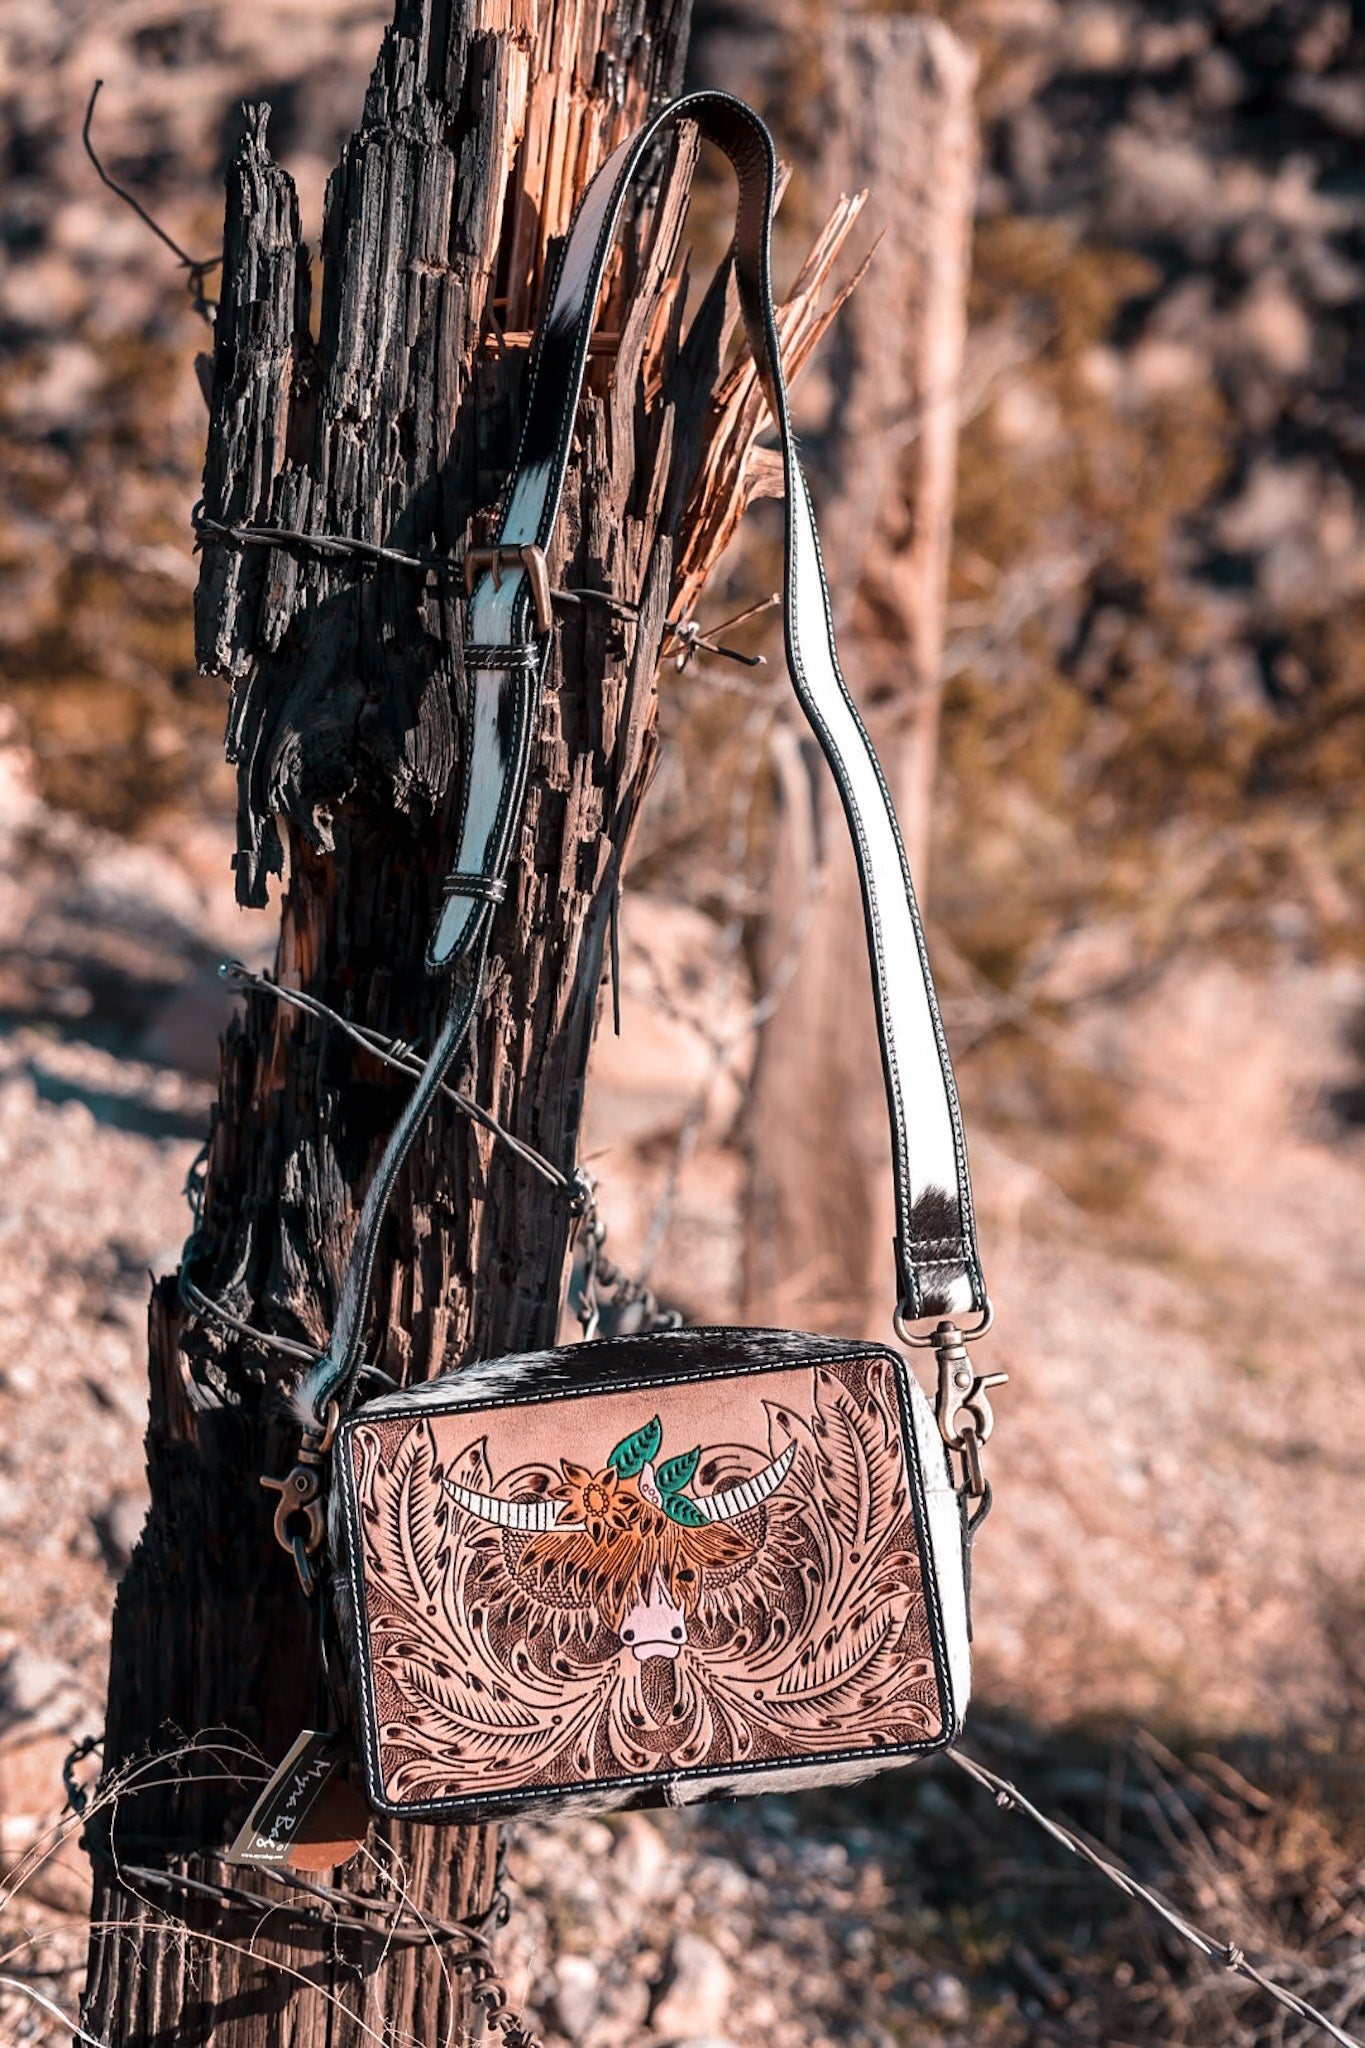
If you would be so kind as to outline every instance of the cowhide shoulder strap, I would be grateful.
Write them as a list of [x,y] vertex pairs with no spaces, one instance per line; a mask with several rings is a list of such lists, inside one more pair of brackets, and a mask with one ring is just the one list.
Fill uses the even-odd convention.
[[857,855],[890,1116],[896,1196],[898,1317],[989,1313],[978,1253],[959,1104],[901,835],[876,755],[840,672],[814,517],[791,426],[771,285],[771,238],[778,164],[771,136],[753,110],[727,94],[703,91],[672,102],[613,152],[590,183],[576,214],[542,318],[519,453],[494,545],[470,553],[465,570],[471,591],[465,652],[469,696],[457,858],[428,958],[453,978],[443,1027],[376,1171],[357,1226],[328,1351],[305,1382],[296,1405],[305,1420],[319,1416],[330,1398],[346,1399],[355,1379],[378,1231],[397,1173],[476,1012],[493,917],[522,812],[535,716],[553,634],[546,558],[558,516],[593,323],[623,203],[653,144],[668,129],[690,122],[729,157],[740,184],[733,258],[746,331],[782,447],[786,500],[785,639],[792,686],[835,777]]

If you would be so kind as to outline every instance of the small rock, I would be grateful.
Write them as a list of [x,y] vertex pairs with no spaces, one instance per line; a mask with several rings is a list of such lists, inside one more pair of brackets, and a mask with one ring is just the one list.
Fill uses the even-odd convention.
[[597,2012],[599,1976],[596,1965],[586,1956],[569,1954],[559,1957],[554,1969],[554,2006],[556,2019],[561,2031],[573,2041],[581,2039]]
[[17,410],[27,435],[38,435],[68,426],[88,411],[99,390],[104,372],[97,352],[85,343],[64,339],[45,348],[40,369],[25,380],[23,388],[15,393]]
[[970,2012],[970,1999],[967,1991],[960,1979],[945,1970],[933,1973],[919,1988],[918,1996],[921,2003],[934,2017],[952,2023],[966,2021]]
[[1079,70],[1110,71],[1119,69],[1124,63],[1128,53],[1130,25],[1123,11],[1115,5],[1091,4],[1076,8],[1069,27],[1071,58]]
[[613,1862],[622,1884],[632,1899],[641,1902],[653,1899],[663,1887],[663,1879],[671,1861],[669,1849],[658,1830],[639,1814],[626,1814],[620,1823],[613,1857]]
[[0,294],[0,303],[7,321],[37,333],[57,334],[75,325],[87,295],[84,283],[69,263],[56,254],[45,254],[10,266]]
[[115,1495],[101,1510],[91,1516],[91,1523],[107,1567],[113,1576],[120,1578],[130,1562],[141,1533],[146,1514],[146,1498],[130,1494]]
[[611,1831],[603,1822],[590,1820],[579,1823],[575,1833],[575,1846],[583,1854],[594,1860],[609,1856],[614,1845],[614,1839]]
[[664,1990],[651,2018],[654,2031],[663,2039],[676,2042],[717,2034],[730,1999],[732,1980],[730,1969],[712,1943],[689,1930],[677,1933],[671,1946]]
[[649,1985],[633,1976],[604,1988],[598,2015],[592,2026],[593,2048],[638,2048],[645,2030],[650,2002]]
[[1157,335],[1146,338],[1133,350],[1128,369],[1136,393],[1145,400],[1160,399],[1190,390],[1207,378],[1207,357],[1205,352],[1185,342]]
[[57,1732],[74,1740],[99,1728],[98,1711],[76,1673],[69,1666],[36,1652],[7,1631],[0,1633],[0,1747],[42,1732]]
[[1275,371],[1284,375],[1298,375],[1308,368],[1313,346],[1312,324],[1304,306],[1281,274],[1271,271],[1259,276],[1243,301],[1233,323],[1234,336]]

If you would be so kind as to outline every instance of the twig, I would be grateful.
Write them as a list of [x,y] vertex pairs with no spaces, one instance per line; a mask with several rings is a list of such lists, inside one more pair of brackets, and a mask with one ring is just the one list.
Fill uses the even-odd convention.
[[84,2031],[82,2027],[52,2000],[32,1986],[6,1974],[0,1976],[0,1986],[17,1992],[31,2000],[67,2029],[75,2039],[91,2048],[107,2048],[107,2044]]

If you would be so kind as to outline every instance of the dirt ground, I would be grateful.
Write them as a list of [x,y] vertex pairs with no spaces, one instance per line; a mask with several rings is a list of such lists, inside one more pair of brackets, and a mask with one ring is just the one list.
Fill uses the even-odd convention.
[[[1357,1509],[1364,1400],[1354,1338],[1365,1288],[1359,1241],[1365,1138],[1332,1111],[1358,1078],[1349,1043],[1365,990],[1357,969],[1286,967],[1269,976],[1215,966],[1177,974],[1133,1000],[1080,1006],[1073,1054],[1123,1076],[1149,1167],[1140,1203],[1121,1224],[1088,1216],[996,1135],[974,1133],[983,1240],[1000,1315],[991,1364],[1009,1366],[991,1458],[998,1504],[976,1560],[977,1687],[986,1727],[1000,1715],[1045,1734],[1088,1721],[1215,1737],[1327,1723],[1342,1705],[1341,1630],[1359,1610],[1365,1528]],[[50,811],[36,798],[22,747],[0,753],[0,915],[8,1027],[0,1042],[0,1413],[0,1699],[10,1733],[4,1843],[21,1849],[37,1810],[59,1807],[55,1772],[72,1735],[97,1727],[112,1592],[141,1521],[146,1274],[172,1269],[187,1222],[182,1189],[207,1112],[215,1032],[226,1002],[212,970],[220,951],[265,956],[270,921],[230,905],[222,828],[210,821],[180,841],[126,842]],[[1029,1991],[961,1967],[905,1853],[950,1796],[935,1773],[902,1788],[893,1817],[846,1811],[822,1822],[783,1800],[759,1802],[748,1825],[722,1814],[519,1831],[511,1865],[517,1907],[502,1950],[513,1984],[557,2042],[762,2039],[774,2048],[816,2048],[825,2041],[952,2040],[970,2016],[1003,2041],[1027,2036]],[[699,1089],[711,1087],[700,1142],[683,1166],[654,1277],[663,1293],[732,1309],[741,1164],[727,1140],[736,1094],[685,1021],[708,955],[706,922],[685,908],[627,901],[624,1036],[604,1044],[589,1140],[617,1253],[627,1264],[646,1236]],[[68,1997],[80,1974],[80,1865],[71,1858],[7,1910],[8,1929],[45,1961],[47,1986]],[[0,1993],[0,2039],[40,2039],[24,2002]]]
[[[1365,1295],[1361,1232],[1365,1139],[1330,1110],[1357,1079],[1350,1031],[1365,999],[1360,969],[1284,966],[1264,977],[1219,964],[1177,970],[1134,1002],[1096,1001],[1073,1023],[1076,1056],[1124,1076],[1132,1125],[1151,1157],[1134,1214],[1097,1222],[990,1132],[974,1131],[974,1169],[998,1327],[982,1353],[1011,1372],[991,1453],[998,1504],[977,1565],[978,1672],[983,1690],[1046,1722],[1107,1713],[1214,1728],[1272,1729],[1331,1709],[1333,1631],[1365,1582],[1365,1524],[1355,1507],[1365,1466],[1365,1400],[1356,1339]],[[188,845],[120,842],[47,810],[26,786],[22,750],[2,754],[5,875],[0,890],[9,1028],[0,1040],[0,1144],[3,1160],[0,1526],[5,1592],[0,1624],[66,1660],[97,1687],[106,1638],[110,1564],[125,1556],[139,1519],[146,1274],[173,1270],[188,1222],[182,1187],[207,1116],[217,1022],[229,1004],[213,973],[218,956],[268,950],[270,917],[236,910],[207,825]],[[682,907],[627,900],[624,1034],[600,1047],[597,1101],[587,1139],[616,1253],[628,1266],[647,1235],[679,1132],[710,1072],[698,1023],[708,1008],[706,920]],[[743,1166],[727,1140],[737,1089],[725,1074],[711,1082],[701,1141],[686,1163],[653,1277],[665,1296],[735,1313],[735,1229]]]

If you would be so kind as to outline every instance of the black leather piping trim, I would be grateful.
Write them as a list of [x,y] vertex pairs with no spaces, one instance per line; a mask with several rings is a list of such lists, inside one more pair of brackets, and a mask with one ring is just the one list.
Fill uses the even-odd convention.
[[[883,793],[896,841],[938,1053],[942,1083],[948,1100],[957,1172],[957,1200],[964,1230],[953,1252],[971,1278],[974,1308],[983,1310],[987,1297],[976,1246],[975,1216],[959,1097],[900,826],[881,766],[855,701],[849,693],[835,654],[831,602],[818,533],[813,517],[811,521],[831,655],[847,704],[867,747],[869,759]],[[917,1312],[922,1298],[912,1256],[921,1247],[911,1237],[910,1168],[905,1138],[906,1116],[895,1055],[887,1031],[883,981],[879,973],[875,992],[880,1043],[889,1087],[894,1073],[896,1102],[892,1122],[892,1140],[899,1164],[896,1180],[899,1278],[907,1299]],[[874,902],[864,884],[869,865],[860,823],[838,766],[839,752],[817,707],[802,699],[808,718],[830,737],[825,753],[851,831],[865,854],[858,864],[866,932],[879,964],[886,958]],[[793,675],[805,675],[789,635],[785,645]],[[794,574],[794,535],[788,526],[788,575]]]
[[[895,1760],[930,1755],[950,1746],[960,1732],[946,1646],[939,1580],[918,1439],[910,1411],[909,1368],[898,1352],[875,1345],[851,1345],[822,1363],[850,1357],[884,1356],[892,1367],[911,1491],[922,1584],[930,1627],[941,1728],[937,1735],[909,1745],[833,1749],[816,1754],[707,1766],[483,1795],[473,1793],[425,1803],[396,1803],[386,1797],[378,1749],[378,1717],[363,1574],[359,1570],[361,1535],[349,1439],[366,1418],[366,1410],[347,1419],[338,1433],[333,1470],[346,1532],[346,1569],[354,1616],[362,1761],[370,1804],[388,1818],[415,1820],[494,1818],[557,1803],[585,1804],[599,1797],[605,1802],[617,1793],[667,1788],[670,1783],[722,1783],[738,1777],[814,1772],[840,1763],[865,1763],[869,1775]],[[738,1378],[794,1369],[794,1362],[786,1359],[767,1365],[697,1371],[642,1385],[685,1384],[708,1378]],[[574,1398],[590,1390],[584,1386],[557,1395],[486,1399],[462,1412],[473,1414],[498,1406],[537,1404],[545,1398]],[[413,1411],[413,1421],[459,1410],[425,1407]],[[627,1381],[614,1380],[595,1391],[635,1391]]]

